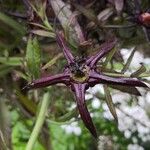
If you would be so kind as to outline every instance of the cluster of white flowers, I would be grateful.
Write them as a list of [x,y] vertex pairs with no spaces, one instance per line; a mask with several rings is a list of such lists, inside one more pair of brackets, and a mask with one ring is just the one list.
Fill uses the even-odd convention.
[[[124,132],[124,134],[126,138],[130,138],[133,132],[137,131],[138,133],[138,137],[142,139],[143,142],[150,141],[150,108],[150,92],[145,93],[145,92],[146,91],[141,88],[139,88],[140,91],[142,95],[141,97],[138,97],[138,100],[133,101],[132,106],[128,106],[130,105],[128,104],[131,99],[132,98],[130,94],[123,93],[119,91],[119,92],[114,90],[113,93],[111,93],[113,101],[115,104],[119,104],[119,108],[116,108],[117,113],[119,121],[119,130]],[[150,64],[150,58],[145,59],[143,55],[138,52],[135,52],[132,62],[130,67],[134,70],[139,69],[140,65],[141,62],[147,65]],[[93,98],[92,103],[93,109],[98,109],[101,104],[104,110],[103,116],[108,119],[112,120],[113,118],[110,112],[106,103],[101,103],[99,99]],[[143,150],[143,148],[137,144],[138,140],[136,137],[133,137],[132,140],[134,144],[132,144],[128,145],[128,150]],[[98,85],[93,88],[88,90],[90,94],[91,92],[91,96],[98,92],[103,93],[104,93],[104,91],[101,85]],[[126,61],[129,56],[130,55],[129,50],[123,49],[121,52],[125,61],[126,63]],[[131,73],[131,70],[126,73]]]
[[60,127],[64,129],[67,134],[74,134],[78,136],[81,135],[81,131],[82,132],[80,127],[79,127],[77,122],[72,122],[71,124],[63,125]]
[[136,144],[129,144],[128,146],[128,150],[144,150],[144,148]]

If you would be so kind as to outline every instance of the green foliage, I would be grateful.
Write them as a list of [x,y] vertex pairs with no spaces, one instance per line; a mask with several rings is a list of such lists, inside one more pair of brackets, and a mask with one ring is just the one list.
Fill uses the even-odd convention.
[[[19,122],[17,122],[13,128],[12,134],[12,138],[13,148],[15,150],[25,150],[26,144],[30,135],[30,132],[29,131],[24,124],[25,123]],[[34,145],[36,146],[32,149],[34,150],[38,150],[36,149],[40,150],[44,150],[43,146],[38,142]]]
[[21,66],[22,62],[23,62],[23,58],[21,57],[0,57],[0,63],[10,66]]
[[[141,66],[136,70],[130,66],[132,60],[136,51],[140,49],[146,57],[149,57],[150,53],[149,49],[150,45],[147,40],[141,26],[126,27],[131,24],[126,20],[129,15],[127,5],[121,15],[117,15],[115,8],[112,3],[107,5],[108,1],[102,1],[96,0],[93,4],[87,2],[91,0],[85,0],[81,1],[81,5],[72,5],[72,8],[79,11],[78,18],[66,5],[54,14],[52,7],[47,6],[46,1],[41,1],[32,6],[34,10],[33,12],[26,7],[23,3],[23,1],[13,0],[1,0],[0,3],[0,71],[0,94],[1,100],[5,103],[5,107],[2,109],[3,105],[0,105],[0,109],[4,114],[1,115],[5,117],[5,110],[10,115],[5,119],[10,120],[11,130],[9,127],[1,118],[0,121],[6,129],[12,131],[5,131],[8,136],[8,141],[12,141],[11,145],[7,145],[15,150],[25,150],[28,141],[32,132],[36,119],[36,114],[38,114],[38,106],[43,102],[43,98],[46,91],[42,89],[36,91],[31,91],[27,92],[22,90],[26,83],[43,75],[48,74],[53,74],[62,70],[66,60],[63,59],[62,50],[57,47],[54,30],[60,30],[64,31],[68,45],[72,48],[73,53],[88,55],[88,52],[91,56],[98,49],[102,42],[110,38],[113,33],[118,39],[119,43],[117,48],[112,50],[107,56],[105,60],[99,63],[98,66],[105,74],[110,76],[133,77],[141,78],[150,76],[149,73],[150,65],[141,64]],[[34,146],[33,150],[47,150],[48,144],[52,146],[51,150],[93,150],[97,149],[97,143],[91,136],[81,121],[80,121],[76,107],[72,109],[72,105],[74,107],[73,96],[67,91],[70,90],[65,88],[60,84],[49,90],[51,102],[46,115],[44,125]],[[114,117],[117,118],[115,109],[117,104],[113,106],[110,92],[113,93],[115,89],[131,94],[139,95],[137,88],[111,85],[111,88],[109,92],[107,85],[105,88],[105,94],[99,94],[98,100],[100,100],[101,104],[100,108],[94,109],[91,105],[93,98],[86,102],[90,111],[93,115],[93,119],[99,134],[99,136],[108,136],[112,138],[112,142],[117,145],[119,150],[126,150],[128,145],[133,143],[132,138],[137,138],[139,145],[143,144],[137,130],[132,133],[130,138],[126,138],[123,133],[118,128],[117,124],[112,120],[104,119],[104,110],[102,104],[107,102]],[[81,129],[81,135],[75,135],[75,133],[67,133],[60,125],[68,125],[71,123],[73,118]],[[121,60],[120,51],[121,48],[132,48],[137,47],[129,54],[131,54],[125,63]],[[141,5],[143,10],[146,10],[150,4],[150,0],[143,0]],[[86,36],[85,40],[89,40],[84,43],[81,37],[85,34]],[[133,102],[130,100],[127,105],[132,106]],[[128,71],[133,71],[129,76]],[[133,3],[133,0],[128,2],[129,4]],[[15,13],[20,15],[17,17],[14,15]],[[62,4],[58,3],[59,7],[60,8]],[[63,10],[63,15],[61,15],[61,10]],[[0,138],[0,147],[1,145],[1,136]],[[71,14],[71,18],[69,18],[69,14]],[[100,17],[100,21],[98,20],[98,16]],[[144,145],[149,146],[149,143]],[[91,39],[92,44],[89,43]],[[81,33],[82,29],[84,34]],[[59,21],[57,21],[57,15]],[[132,11],[132,6],[130,11]]]
[[38,78],[40,74],[40,70],[41,58],[41,53],[38,41],[36,37],[35,36],[32,40],[31,36],[28,40],[27,47],[26,56],[27,64],[30,75],[33,75],[34,78]]
[[12,19],[6,15],[0,12],[0,20],[9,26],[13,29],[17,31],[18,33],[23,35],[25,32],[24,28],[22,27],[24,26],[22,26],[17,22]]

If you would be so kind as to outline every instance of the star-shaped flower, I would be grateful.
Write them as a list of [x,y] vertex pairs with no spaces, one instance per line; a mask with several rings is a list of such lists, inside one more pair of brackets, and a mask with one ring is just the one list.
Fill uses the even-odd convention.
[[79,111],[81,117],[84,123],[87,128],[96,139],[97,137],[97,133],[91,117],[86,105],[85,98],[85,93],[88,88],[100,83],[106,84],[117,85],[122,85],[136,87],[134,86],[141,87],[147,87],[146,84],[137,79],[120,77],[114,78],[110,76],[105,75],[101,72],[97,72],[96,66],[97,62],[103,57],[110,52],[115,45],[117,41],[118,40],[114,39],[108,41],[101,45],[101,47],[98,53],[86,59],[76,58],[72,55],[71,51],[68,46],[67,48],[66,42],[62,34],[58,33],[57,32],[56,37],[57,41],[60,47],[63,51],[63,53],[68,63],[63,72],[63,73],[58,74],[51,76],[50,74],[49,76],[40,78],[41,79],[34,80],[26,86],[23,88],[27,90],[33,89],[40,88],[52,85],[59,83],[63,83],[64,84],[71,89],[74,94],[76,98],[77,107]]

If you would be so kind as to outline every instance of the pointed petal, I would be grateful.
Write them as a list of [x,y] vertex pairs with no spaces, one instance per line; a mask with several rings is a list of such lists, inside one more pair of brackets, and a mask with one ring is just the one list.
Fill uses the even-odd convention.
[[89,112],[88,111],[85,101],[85,90],[86,84],[73,84],[73,90],[75,93],[77,105],[80,115],[84,123],[87,128],[96,139],[97,137],[97,135],[95,127],[92,121],[92,119]]
[[87,65],[91,67],[92,67],[104,56],[108,53],[110,52],[117,42],[117,40],[115,39],[111,40],[110,40],[102,44],[99,51],[96,55],[90,57],[86,62]]
[[65,57],[67,60],[68,64],[73,63],[74,62],[74,58],[72,54],[70,49],[66,46],[66,43],[64,38],[60,33],[56,33],[56,39],[61,49],[62,48],[63,49],[63,53]]
[[23,88],[22,90],[27,90],[40,88],[55,84],[59,83],[63,83],[68,85],[69,83],[69,78],[70,78],[69,74],[65,74],[61,73],[63,74],[58,74],[53,76],[49,76],[40,78],[41,79],[34,80]]
[[136,87],[134,86],[141,87],[147,87],[147,85],[143,82],[137,79],[130,78],[120,77],[114,77],[116,78],[108,76],[107,76],[103,74],[98,74],[98,73],[93,71],[93,72],[90,73],[90,78],[97,79],[97,81],[93,81],[97,83],[100,82],[98,83],[111,84],[122,85],[131,86]]
[[106,102],[109,109],[117,124],[118,124],[118,119],[115,107],[113,103],[111,95],[107,85],[104,85],[104,89],[106,97]]

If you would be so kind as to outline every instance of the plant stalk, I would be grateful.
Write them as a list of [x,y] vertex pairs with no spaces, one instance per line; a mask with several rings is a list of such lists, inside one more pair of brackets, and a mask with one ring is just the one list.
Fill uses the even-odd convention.
[[49,102],[49,97],[50,97],[48,92],[44,94],[43,100],[41,104],[41,105],[37,118],[36,122],[30,137],[26,147],[26,150],[32,150],[36,141],[41,130],[42,126],[43,125],[45,120],[46,114],[49,104],[50,100]]

